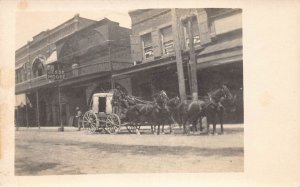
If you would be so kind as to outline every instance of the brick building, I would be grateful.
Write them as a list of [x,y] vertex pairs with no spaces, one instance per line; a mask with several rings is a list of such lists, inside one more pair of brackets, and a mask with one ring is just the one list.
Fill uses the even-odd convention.
[[[16,87],[15,91],[17,96],[18,103],[23,102],[23,105],[27,103],[26,108],[28,114],[27,119],[29,125],[36,125],[55,126],[59,125],[60,115],[62,123],[71,125],[72,117],[75,112],[75,107],[80,106],[84,112],[87,110],[89,101],[93,92],[108,90],[112,88],[111,74],[116,70],[131,66],[132,62],[130,51],[130,29],[122,27],[118,23],[105,18],[99,21],[96,21],[83,18],[76,14],[73,18],[50,30],[44,31],[32,38],[34,39],[16,51]],[[64,71],[65,79],[59,81],[52,80],[47,78],[47,71],[51,69]],[[129,79],[123,79],[114,83],[120,85],[130,92],[131,90],[131,83]],[[27,101],[19,98],[26,98]]]
[[[121,79],[130,77],[132,80],[132,90],[133,94],[150,100],[152,92],[151,88],[164,89],[171,97],[179,94],[178,77],[176,63],[176,55],[174,47],[174,28],[178,31],[180,54],[182,57],[182,61],[187,97],[191,99],[191,69],[189,64],[190,56],[189,32],[192,30],[196,61],[198,96],[204,96],[209,91],[213,89],[219,84],[227,84],[230,89],[237,95],[239,100],[237,112],[231,121],[239,122],[243,121],[243,56],[242,33],[242,9],[176,9],[173,14],[171,9],[145,9],[143,10],[136,10],[129,12],[132,22],[131,49],[132,56],[135,66],[123,69],[114,74],[115,79]],[[186,19],[191,21],[191,25],[189,28]],[[172,20],[176,17],[176,24]]]

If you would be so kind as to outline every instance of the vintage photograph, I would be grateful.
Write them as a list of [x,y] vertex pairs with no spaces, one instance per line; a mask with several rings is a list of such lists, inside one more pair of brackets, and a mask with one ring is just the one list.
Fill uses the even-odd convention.
[[56,12],[30,11],[16,13],[15,85],[15,176],[62,175],[117,173],[192,173],[215,172],[244,172],[244,105],[242,8],[161,8],[114,11],[101,10],[90,12]]

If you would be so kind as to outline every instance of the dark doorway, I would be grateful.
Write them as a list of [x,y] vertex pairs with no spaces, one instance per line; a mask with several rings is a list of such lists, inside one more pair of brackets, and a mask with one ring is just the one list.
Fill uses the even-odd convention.
[[43,99],[42,101],[41,99],[40,104],[39,110],[40,114],[39,118],[40,120],[40,125],[42,126],[46,126],[47,124],[47,118],[46,107],[46,103]]

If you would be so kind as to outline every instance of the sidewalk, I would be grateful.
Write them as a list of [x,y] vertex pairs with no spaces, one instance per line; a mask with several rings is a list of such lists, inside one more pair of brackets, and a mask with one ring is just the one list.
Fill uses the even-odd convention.
[[[16,131],[41,131],[45,132],[49,131],[53,132],[56,131],[60,132],[59,131],[60,126],[53,126],[51,127],[47,126],[49,127],[41,126],[43,127],[38,128],[40,127],[28,127],[30,128],[24,127],[18,127],[18,129],[16,128],[15,127]],[[77,127],[69,126],[65,126],[64,129],[64,131],[72,132],[73,131],[77,131],[78,129]]]
[[[41,126],[40,128],[36,127],[28,127],[30,128],[24,127],[19,127],[18,130],[16,128],[16,131],[33,131],[48,132],[62,132],[60,131],[59,130],[60,126],[53,126],[49,127]],[[244,124],[224,124],[224,129],[242,129],[244,128]],[[71,132],[78,131],[78,129],[77,127],[69,126],[65,126],[64,129],[65,132]],[[148,130],[152,127],[148,126],[141,126],[141,129],[139,130]],[[126,128],[127,127],[123,126],[121,128],[122,131],[127,132]],[[179,126],[175,126],[174,129],[178,131],[180,129]],[[169,128],[169,125],[165,125],[165,128],[168,132]],[[217,129],[221,128],[220,127],[219,123],[217,126]],[[210,129],[214,128],[212,127],[214,126],[210,125]],[[203,128],[206,128],[206,125],[203,125]],[[81,129],[81,131],[86,131],[83,129]]]

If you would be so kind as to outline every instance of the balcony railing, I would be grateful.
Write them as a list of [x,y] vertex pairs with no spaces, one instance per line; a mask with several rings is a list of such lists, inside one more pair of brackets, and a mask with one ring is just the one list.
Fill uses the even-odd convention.
[[46,85],[47,84],[55,82],[52,80],[48,80],[46,74],[26,81],[24,82],[18,83],[16,84],[16,88],[15,92],[18,93],[23,92],[27,90],[35,88]]
[[[74,68],[74,69],[67,71],[65,71],[65,77],[66,79],[91,74],[105,72],[107,72],[111,70],[111,67],[109,62],[100,62],[102,63],[98,63],[90,64]],[[130,63],[126,62],[112,62],[113,66],[113,70],[117,70],[131,66],[130,65]]]
[[[67,71],[65,71],[65,77],[64,81],[68,81],[68,79],[76,77],[83,76],[96,73],[107,72],[111,70],[110,63],[108,62],[100,62],[102,63],[98,63],[90,64],[74,68],[74,69]],[[47,79],[47,74],[40,76],[29,80],[24,82],[18,83],[16,84],[16,88],[15,92],[18,93],[24,92],[31,89],[47,85],[56,81]],[[113,70],[117,70],[131,66],[131,63],[127,62],[113,62]]]

